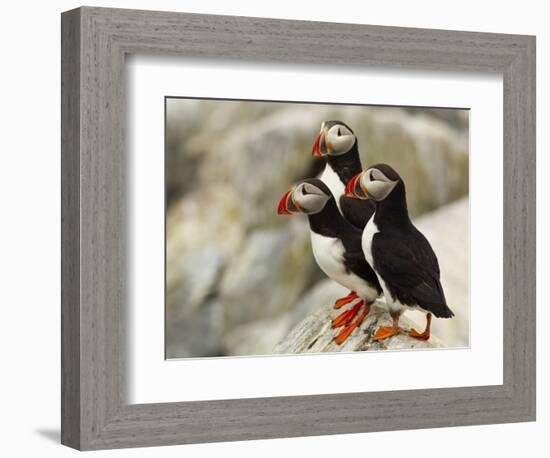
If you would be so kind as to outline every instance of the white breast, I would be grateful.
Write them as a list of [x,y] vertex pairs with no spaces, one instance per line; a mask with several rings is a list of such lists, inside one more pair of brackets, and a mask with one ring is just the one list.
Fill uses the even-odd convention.
[[362,247],[365,258],[370,265],[373,266],[372,245],[372,241],[375,234],[379,232],[378,228],[374,220],[374,214],[369,220],[363,231],[362,238]]
[[344,263],[344,256],[345,250],[341,241],[337,238],[326,237],[311,231],[311,238],[313,255],[317,263],[323,272],[330,278],[351,291],[355,291],[362,298],[368,301],[369,303],[374,301],[378,295],[376,289],[370,287],[363,279],[351,272],[347,272]]
[[342,242],[337,238],[326,237],[311,231],[311,238],[313,255],[317,263],[323,272],[331,278],[336,279],[344,270],[343,266],[344,248]]
[[392,313],[401,313],[405,306],[393,298],[388,288],[386,283],[376,270],[374,266],[374,262],[372,252],[372,243],[374,235],[380,231],[374,221],[374,215],[372,216],[366,225],[362,235],[362,247],[365,258],[377,275],[379,282],[383,290],[386,303]]
[[320,179],[328,186],[336,201],[336,203],[340,211],[340,198],[345,192],[345,186],[342,182],[339,177],[329,164],[327,163],[322,174],[321,173]]

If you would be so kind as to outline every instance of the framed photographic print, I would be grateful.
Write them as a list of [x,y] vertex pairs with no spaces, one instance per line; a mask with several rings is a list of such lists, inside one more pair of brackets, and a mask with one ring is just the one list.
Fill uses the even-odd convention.
[[[416,107],[379,106],[166,97],[165,185],[166,189],[166,358],[362,351],[392,349],[469,347],[469,147],[468,138],[469,110]],[[375,207],[371,202],[343,196],[346,184],[363,169],[361,164],[395,163],[405,185],[408,214],[427,232],[440,265],[446,300],[457,308],[452,320],[434,320],[430,334],[414,340],[406,332],[382,338],[378,322],[392,321],[386,305],[375,300],[383,295],[381,284],[365,259],[361,245],[362,232]],[[419,324],[407,327],[423,326],[424,314],[420,313]],[[309,197],[309,191],[320,193],[318,197]],[[334,147],[322,157],[331,142]],[[403,326],[407,317],[399,317]]]
[[81,450],[377,431],[535,420],[535,38],[526,36],[82,7],[62,14],[62,443]]

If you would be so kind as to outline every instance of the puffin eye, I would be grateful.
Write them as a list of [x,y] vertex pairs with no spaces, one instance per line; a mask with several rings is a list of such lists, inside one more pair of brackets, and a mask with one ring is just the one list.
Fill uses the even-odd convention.
[[339,126],[337,133],[337,136],[341,136],[341,130]]
[[302,188],[302,195],[304,195],[304,196],[308,194],[307,190],[306,192],[306,188],[304,185]]

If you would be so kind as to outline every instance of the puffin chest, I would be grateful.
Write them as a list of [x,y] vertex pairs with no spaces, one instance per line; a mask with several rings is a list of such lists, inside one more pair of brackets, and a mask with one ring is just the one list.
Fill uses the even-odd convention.
[[342,181],[338,175],[328,163],[326,165],[320,178],[328,187],[333,195],[335,199],[336,204],[339,210],[341,210],[340,205],[340,198],[345,192],[345,185]]
[[395,297],[384,278],[381,277],[375,267],[375,261],[372,252],[372,244],[374,236],[380,231],[374,221],[374,215],[368,222],[363,232],[362,239],[362,247],[365,258],[373,269],[383,290],[386,301],[391,313],[400,313],[403,306]]
[[311,238],[313,255],[318,265],[325,274],[334,279],[345,273],[346,269],[344,263],[344,259],[345,249],[341,240],[337,238],[324,236],[311,231]]
[[362,247],[365,258],[370,265],[374,268],[374,262],[372,252],[372,242],[375,234],[379,232],[379,230],[374,220],[374,214],[368,222],[363,231],[362,238]]

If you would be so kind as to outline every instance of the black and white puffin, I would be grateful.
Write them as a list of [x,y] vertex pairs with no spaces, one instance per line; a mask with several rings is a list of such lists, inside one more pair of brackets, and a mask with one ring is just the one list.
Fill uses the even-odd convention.
[[336,201],[338,208],[344,217],[356,227],[363,229],[374,212],[374,206],[369,200],[362,201],[345,196],[345,188],[350,179],[362,171],[357,139],[351,128],[341,121],[333,120],[323,122],[319,133],[312,147],[312,155],[318,157],[326,157],[326,164],[320,178],[329,188]]
[[[351,308],[342,313],[331,322],[334,328],[344,326],[336,336],[335,341],[339,344],[343,343],[355,328],[359,326],[369,310],[370,306],[382,292],[382,290],[375,273],[366,261],[362,252],[361,241],[362,231],[351,224],[340,214],[334,198],[328,186],[321,179],[312,178],[300,181],[282,196],[278,206],[278,214],[285,215],[304,214],[308,216],[311,232],[311,239],[314,258],[321,269],[326,275],[338,283],[356,293],[357,303]],[[362,312],[354,319],[359,312],[362,306]]]
[[[312,147],[312,155],[318,157],[326,157],[326,164],[320,178],[328,187],[335,199],[337,207],[346,220],[356,227],[362,230],[374,212],[374,206],[369,200],[358,200],[345,195],[345,188],[350,179],[362,171],[357,138],[351,128],[343,122],[338,120],[330,120],[322,123],[320,131]],[[339,308],[352,301],[358,296],[353,290],[346,296],[335,301],[335,308]]]
[[427,313],[427,323],[424,331],[420,333],[414,329],[409,330],[409,336],[424,340],[429,340],[432,314],[439,318],[449,318],[455,315],[447,305],[440,279],[440,271],[437,258],[429,242],[410,220],[407,207],[405,186],[403,180],[393,168],[386,164],[379,164],[371,167],[351,179],[346,188],[346,194],[361,199],[369,199],[374,202],[375,212],[363,231],[362,240],[362,248],[365,257],[376,273],[383,290],[393,322],[393,326],[382,326],[375,332],[374,340],[381,340],[402,332],[398,324],[401,313],[407,308],[419,309]]

